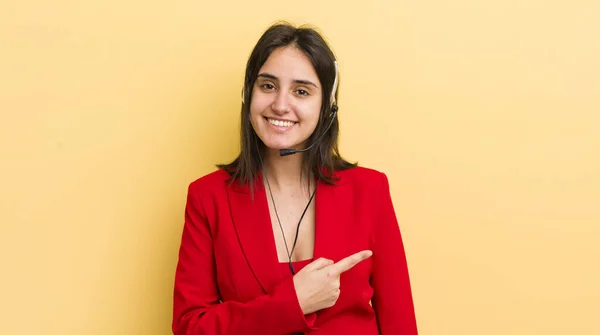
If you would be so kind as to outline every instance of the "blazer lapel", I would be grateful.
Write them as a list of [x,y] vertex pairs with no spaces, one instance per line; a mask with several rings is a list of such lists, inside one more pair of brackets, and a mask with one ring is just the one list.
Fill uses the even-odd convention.
[[[253,274],[265,293],[266,293],[283,278],[276,267],[279,263],[276,250],[266,195],[261,175],[259,174],[255,186],[253,199],[248,185],[240,186],[235,183],[227,189],[231,215],[240,245]],[[318,181],[315,199],[315,236],[314,259],[323,257],[337,261],[349,255],[346,248],[351,220],[349,206],[351,198],[342,178],[335,186]]]
[[228,197],[233,224],[235,228],[240,245],[253,274],[265,293],[268,293],[273,286],[279,282],[280,276],[278,270],[275,266],[278,262],[276,248],[274,242],[265,190],[262,183],[262,178],[258,177],[254,191],[254,197],[253,199],[248,185],[240,186],[235,183],[227,189]]
[[348,228],[350,221],[350,213],[352,212],[349,206],[350,197],[343,178],[338,181],[336,185],[330,185],[320,181],[319,180],[316,193],[315,224],[315,236],[314,259],[322,257],[337,261],[346,256],[344,245],[347,240]]

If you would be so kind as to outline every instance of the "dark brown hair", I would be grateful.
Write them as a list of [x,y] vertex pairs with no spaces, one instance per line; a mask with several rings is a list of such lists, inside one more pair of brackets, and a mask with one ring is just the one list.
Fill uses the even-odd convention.
[[[336,74],[335,56],[321,35],[313,28],[306,26],[301,26],[297,28],[287,22],[279,22],[268,28],[259,39],[250,56],[246,66],[241,113],[241,151],[238,157],[232,162],[228,164],[220,164],[216,166],[230,173],[232,183],[236,179],[241,185],[248,184],[253,190],[255,180],[261,168],[261,155],[265,149],[265,145],[255,132],[250,121],[250,110],[253,88],[260,69],[274,50],[278,48],[293,45],[305,54],[311,62],[316,72],[322,87],[322,104],[318,123],[313,133],[308,139],[308,143],[313,143],[325,130],[331,120],[331,107],[330,100]],[[310,172],[320,180],[329,184],[335,184],[334,171],[355,167],[357,163],[351,163],[343,159],[339,153],[338,144],[339,124],[337,116],[328,131],[314,147],[303,154],[302,171],[302,177],[308,177]],[[334,97],[337,104],[337,89]]]

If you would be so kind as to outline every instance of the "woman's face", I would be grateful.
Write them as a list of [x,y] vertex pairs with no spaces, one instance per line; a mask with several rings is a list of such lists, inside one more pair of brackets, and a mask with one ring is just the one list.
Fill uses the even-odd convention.
[[311,62],[304,53],[292,45],[274,50],[259,71],[257,79],[254,84],[250,109],[250,121],[256,133],[267,147],[273,149],[280,149],[291,148],[300,149],[305,147],[308,138],[313,132],[318,122],[322,101],[321,85]]

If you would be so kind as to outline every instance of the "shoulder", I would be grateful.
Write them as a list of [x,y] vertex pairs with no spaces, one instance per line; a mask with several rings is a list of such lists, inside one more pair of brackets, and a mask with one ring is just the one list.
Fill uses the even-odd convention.
[[213,192],[219,189],[225,189],[226,186],[230,179],[230,177],[228,173],[222,169],[219,169],[204,175],[192,181],[189,185],[189,190],[192,191],[196,191],[196,192],[201,190],[205,192]]
[[384,172],[371,168],[360,166],[358,166],[345,170],[336,171],[335,176],[339,178],[339,185],[349,185],[364,190],[380,190],[388,187],[388,180],[387,176]]
[[219,204],[223,203],[227,196],[227,186],[230,178],[228,173],[221,169],[220,169],[204,175],[194,180],[188,184],[187,195],[187,206],[197,212],[207,217],[212,217],[215,213],[215,209],[219,207]]
[[340,178],[340,182],[345,183],[368,183],[377,182],[382,180],[382,178],[386,178],[385,173],[375,169],[361,166],[357,166],[352,168],[344,170],[336,171],[335,175]]

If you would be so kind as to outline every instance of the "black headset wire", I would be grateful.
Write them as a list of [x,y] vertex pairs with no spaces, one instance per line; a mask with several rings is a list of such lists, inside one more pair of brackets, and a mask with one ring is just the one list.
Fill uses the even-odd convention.
[[299,232],[299,230],[302,220],[311,204],[316,193],[316,185],[308,202],[304,209],[302,214],[299,220],[296,228],[296,232],[293,245],[291,251],[289,249],[283,228],[280,220],[275,202],[269,180],[267,175],[265,169],[261,154],[255,137],[255,144],[257,148],[259,158],[265,179],[276,216],[282,235],[287,255],[288,255],[289,267],[292,274],[296,274],[293,264],[292,259],[292,255],[297,243]]

